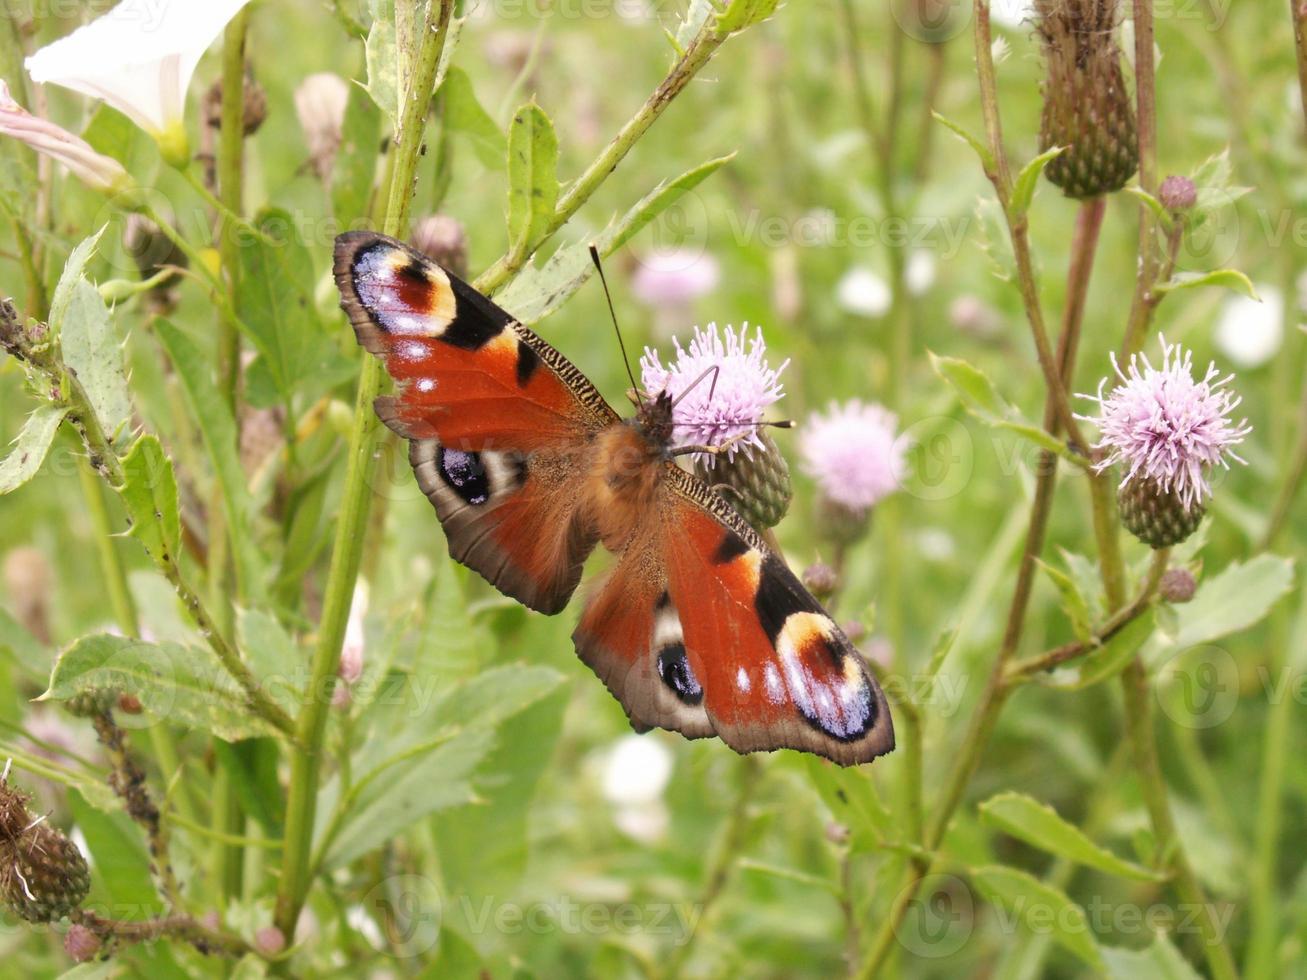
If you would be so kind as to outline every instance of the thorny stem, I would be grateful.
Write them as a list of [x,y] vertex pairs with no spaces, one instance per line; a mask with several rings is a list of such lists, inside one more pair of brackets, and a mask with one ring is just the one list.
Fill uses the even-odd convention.
[[708,62],[729,35],[717,29],[715,16],[710,15],[699,34],[692,41],[683,55],[646,101],[588,167],[569,187],[558,202],[553,216],[540,240],[532,243],[522,254],[502,256],[473,282],[477,289],[488,294],[495,292],[507,282],[545,241],[561,228],[592,195],[673,100]]
[[179,914],[138,921],[124,921],[105,918],[85,910],[80,910],[71,917],[73,921],[86,927],[101,939],[131,944],[155,941],[162,938],[174,938],[187,943],[205,955],[223,955],[236,958],[258,952],[239,937],[228,932],[210,929],[189,915]]
[[[282,875],[278,890],[275,920],[284,935],[292,937],[311,882],[311,847],[326,725],[352,598],[361,559],[371,497],[379,423],[372,406],[383,380],[379,361],[362,351],[362,365],[344,489],[307,695],[295,726],[301,750],[293,755],[284,839]],[[407,224],[413,186],[437,70],[447,36],[455,0],[433,0],[427,8],[416,51],[406,52],[411,69],[407,76],[402,114],[398,123],[383,232],[393,236],[402,234]]]
[[[1155,195],[1157,188],[1157,129],[1155,79],[1155,56],[1152,0],[1133,0],[1137,134],[1139,157],[1139,186],[1146,193]],[[1160,260],[1156,243],[1157,225],[1156,214],[1142,201],[1139,206],[1139,259],[1136,285],[1123,348],[1123,360],[1142,347],[1157,300],[1153,291],[1159,280]]]

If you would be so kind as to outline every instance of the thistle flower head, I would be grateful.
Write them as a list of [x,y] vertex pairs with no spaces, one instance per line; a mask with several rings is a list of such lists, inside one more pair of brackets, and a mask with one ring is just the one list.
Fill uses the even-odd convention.
[[896,435],[897,417],[881,405],[855,400],[840,404],[832,402],[825,413],[816,414],[805,424],[801,445],[805,471],[815,479],[824,498],[854,513],[864,513],[898,487],[898,476],[904,465],[905,445]]
[[1212,492],[1207,476],[1216,465],[1228,468],[1228,459],[1244,462],[1231,450],[1252,431],[1245,419],[1235,424],[1229,416],[1242,400],[1227,387],[1234,375],[1223,376],[1212,362],[1200,381],[1193,375],[1192,352],[1162,340],[1163,356],[1161,367],[1155,367],[1145,355],[1133,355],[1125,372],[1113,357],[1118,384],[1105,394],[1109,379],[1103,379],[1095,396],[1083,396],[1100,404],[1100,415],[1080,417],[1097,425],[1102,439],[1095,447],[1108,453],[1098,465],[1099,471],[1120,462],[1124,469],[1122,488],[1136,480],[1149,481],[1166,493],[1173,493],[1190,511],[1203,505]]
[[639,300],[649,306],[685,306],[716,288],[720,280],[720,266],[715,257],[702,251],[690,249],[654,251],[641,257],[632,282],[632,291]]
[[737,450],[765,449],[757,430],[766,409],[784,395],[780,376],[788,364],[788,359],[773,369],[766,359],[766,346],[759,327],[750,338],[747,322],[737,330],[729,326],[721,332],[714,322],[697,330],[687,349],[675,340],[675,359],[665,368],[657,351],[647,347],[640,361],[643,388],[652,394],[668,392],[677,403],[674,410],[674,444],[719,446],[739,437],[727,450],[727,457],[733,457]]

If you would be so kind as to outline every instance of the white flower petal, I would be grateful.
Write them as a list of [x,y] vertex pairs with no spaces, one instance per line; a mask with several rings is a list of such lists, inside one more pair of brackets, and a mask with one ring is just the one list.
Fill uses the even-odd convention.
[[1273,286],[1258,284],[1256,290],[1262,302],[1243,296],[1232,296],[1224,304],[1214,337],[1215,344],[1228,359],[1241,368],[1250,369],[1259,367],[1269,362],[1281,348],[1284,335],[1283,323],[1284,309],[1284,295]]
[[182,122],[186,92],[200,58],[225,26],[250,0],[125,0],[108,13],[36,52],[25,61],[33,81],[56,84],[105,101],[151,133],[162,134]]
[[841,307],[850,313],[873,318],[882,316],[889,310],[892,298],[890,289],[886,282],[871,269],[859,266],[849,269],[837,284],[837,298]]
[[653,803],[661,797],[671,776],[673,761],[672,755],[663,743],[655,737],[631,734],[620,738],[609,752],[604,766],[602,779],[604,797],[617,807],[627,807]]

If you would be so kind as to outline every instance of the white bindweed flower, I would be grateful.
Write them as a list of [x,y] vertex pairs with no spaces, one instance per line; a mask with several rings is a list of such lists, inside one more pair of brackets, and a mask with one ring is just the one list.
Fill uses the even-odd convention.
[[1273,286],[1259,284],[1256,288],[1261,302],[1245,296],[1232,296],[1224,304],[1214,337],[1215,344],[1224,355],[1237,366],[1244,369],[1253,369],[1268,363],[1282,347],[1284,333],[1284,295]]
[[189,158],[183,119],[187,89],[201,57],[222,29],[250,0],[124,0],[106,14],[36,52],[25,61],[33,81],[58,85],[107,102],[154,136],[170,163],[181,164]]
[[883,316],[890,309],[892,297],[890,288],[886,282],[871,269],[859,266],[850,268],[840,280],[837,286],[837,298],[840,305],[845,311],[857,315],[872,318]]
[[50,157],[64,166],[86,184],[97,189],[110,192],[126,189],[131,183],[131,178],[123,166],[115,160],[96,151],[83,140],[51,122],[31,114],[13,99],[6,83],[0,78],[0,133],[20,140],[36,151]]
[[669,824],[669,816],[662,797],[672,772],[673,758],[667,747],[655,738],[632,734],[620,738],[607,753],[602,772],[602,787],[604,796],[613,807],[613,818],[617,827],[631,838],[646,843],[655,843],[665,835]]

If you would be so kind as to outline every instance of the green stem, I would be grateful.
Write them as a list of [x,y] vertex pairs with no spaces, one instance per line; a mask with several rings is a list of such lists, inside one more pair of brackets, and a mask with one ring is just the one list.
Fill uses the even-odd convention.
[[554,215],[541,239],[522,256],[504,255],[478,277],[473,285],[482,292],[493,293],[505,284],[531,255],[568,221],[593,194],[673,100],[708,62],[729,35],[716,29],[714,17],[710,15],[703,28],[652,94],[605,148],[571,185],[557,204]]
[[[372,405],[382,383],[382,367],[374,357],[363,353],[354,425],[350,441],[344,491],[337,518],[337,527],[306,699],[295,725],[302,748],[293,755],[284,840],[282,874],[278,889],[275,922],[285,935],[292,936],[310,886],[312,839],[328,714],[365,537],[375,464],[374,455],[379,424]],[[407,224],[409,207],[433,86],[453,7],[453,0],[443,0],[428,7],[417,50],[413,54],[403,107],[394,141],[393,166],[382,231],[399,236]]]
[[[1137,111],[1137,132],[1139,156],[1139,186],[1144,192],[1155,194],[1157,187],[1157,127],[1155,81],[1155,54],[1152,0],[1133,0],[1133,16],[1135,51],[1135,80]],[[1136,285],[1122,353],[1128,355],[1140,349],[1144,341],[1156,301],[1153,290],[1158,281],[1161,260],[1157,246],[1157,218],[1152,209],[1142,202],[1139,206],[1139,257]]]

